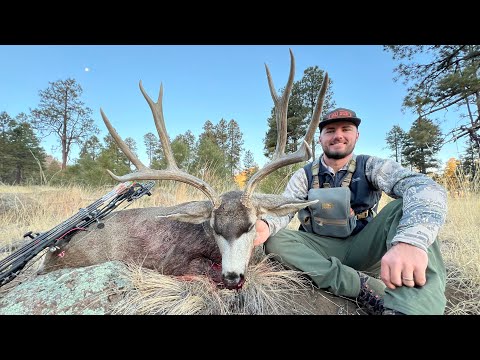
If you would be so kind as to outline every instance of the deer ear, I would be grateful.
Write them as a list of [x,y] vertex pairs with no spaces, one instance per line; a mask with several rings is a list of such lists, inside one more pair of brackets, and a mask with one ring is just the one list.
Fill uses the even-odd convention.
[[293,213],[310,205],[315,204],[319,200],[314,200],[310,201],[306,200],[301,200],[289,198],[280,195],[266,194],[262,194],[254,193],[252,196],[252,202],[254,206],[257,210],[257,216],[259,217],[268,214],[268,215],[283,216],[288,214]]
[[181,204],[174,206],[162,208],[157,208],[155,212],[155,218],[168,218],[174,220],[196,224],[199,224],[205,221],[210,219],[212,212],[213,206],[211,201],[195,201]]

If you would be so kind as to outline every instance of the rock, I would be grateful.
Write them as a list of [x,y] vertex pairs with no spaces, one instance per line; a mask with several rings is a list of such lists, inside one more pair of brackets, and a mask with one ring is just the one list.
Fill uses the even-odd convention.
[[99,315],[109,314],[113,306],[121,299],[124,292],[131,288],[131,284],[126,276],[119,275],[127,272],[126,267],[122,262],[114,261],[95,266],[73,269],[63,269],[39,276],[21,283],[10,290],[0,300],[0,314],[31,315]]

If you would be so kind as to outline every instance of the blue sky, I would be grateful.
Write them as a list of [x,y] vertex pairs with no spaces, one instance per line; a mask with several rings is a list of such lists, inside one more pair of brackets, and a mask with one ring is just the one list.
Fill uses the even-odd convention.
[[[296,61],[295,81],[301,79],[304,69],[316,65],[328,72],[333,81],[332,89],[337,107],[345,107],[354,110],[361,119],[360,136],[355,152],[387,157],[391,154],[385,147],[385,134],[397,123],[407,132],[416,116],[401,112],[401,104],[406,92],[405,86],[393,80],[395,63],[390,55],[380,45],[130,45],[1,45],[0,49],[0,110],[14,117],[21,112],[27,112],[39,104],[38,92],[48,87],[50,82],[68,78],[75,78],[83,89],[82,101],[93,110],[93,117],[103,137],[107,132],[100,115],[101,107],[122,138],[131,137],[136,140],[140,159],[148,163],[142,136],[149,132],[157,134],[149,107],[138,87],[140,79],[149,96],[156,101],[161,82],[164,87],[163,107],[166,127],[171,138],[190,129],[197,138],[206,119],[217,125],[220,118],[237,120],[244,137],[244,148],[253,151],[257,164],[262,165],[268,160],[263,156],[263,139],[267,130],[267,120],[273,105],[266,77],[264,63],[269,66],[277,90],[286,84],[290,64],[289,47],[293,51]],[[463,145],[450,144],[444,147],[439,156],[443,162],[463,152]],[[48,138],[41,142],[45,150],[60,159],[60,151],[52,153],[53,138]],[[444,120],[442,113],[440,121],[455,122],[455,114]],[[78,149],[74,148],[71,159],[77,157]]]

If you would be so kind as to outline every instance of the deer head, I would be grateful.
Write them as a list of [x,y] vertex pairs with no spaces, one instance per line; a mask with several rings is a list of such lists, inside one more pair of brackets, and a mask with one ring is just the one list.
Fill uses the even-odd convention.
[[214,237],[222,256],[222,279],[225,286],[230,289],[241,288],[245,280],[244,276],[253,250],[253,243],[256,236],[255,226],[256,220],[267,214],[281,217],[317,202],[291,199],[278,195],[253,193],[255,188],[261,180],[274,171],[284,166],[307,160],[311,157],[312,152],[309,145],[312,141],[319,122],[328,82],[328,74],[326,74],[317,99],[317,103],[302,145],[295,153],[285,154],[287,135],[287,109],[294,78],[295,61],[292,51],[290,50],[291,61],[289,78],[283,94],[279,97],[275,90],[268,66],[265,64],[270,91],[274,102],[277,131],[277,141],[275,153],[271,161],[251,177],[243,191],[231,191],[220,196],[204,181],[179,169],[173,155],[165,126],[162,107],[163,86],[161,85],[158,99],[156,103],[147,95],[140,80],[140,89],[150,107],[168,165],[165,170],[154,170],[145,166],[132,152],[117,133],[102,110],[101,115],[110,133],[122,151],[139,171],[122,176],[118,176],[107,170],[114,179],[121,182],[133,180],[173,180],[190,184],[204,193],[209,200],[190,202],[170,207],[159,209],[159,217],[166,217],[180,221],[204,225],[205,230]]

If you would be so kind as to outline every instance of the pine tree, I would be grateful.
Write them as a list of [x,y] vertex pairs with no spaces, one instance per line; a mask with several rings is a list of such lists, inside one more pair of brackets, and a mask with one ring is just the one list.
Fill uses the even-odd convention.
[[405,146],[405,139],[407,135],[403,129],[398,125],[394,125],[392,129],[388,132],[385,139],[387,146],[393,153],[392,157],[397,162],[403,165],[404,163],[402,157],[402,153]]
[[82,87],[73,79],[70,78],[65,80],[59,80],[55,82],[49,82],[50,86],[46,90],[39,90],[40,102],[37,108],[31,110],[31,122],[34,129],[40,132],[41,136],[46,136],[54,134],[59,142],[62,153],[62,169],[66,168],[71,148],[73,144],[81,145],[88,137],[99,132],[99,130],[95,125],[92,116],[92,110],[85,106],[84,102],[80,101],[83,91]]
[[438,168],[439,162],[434,156],[440,151],[442,136],[439,126],[435,124],[430,120],[425,118],[418,118],[413,124],[407,135],[404,148],[403,153],[408,163],[415,167],[421,173],[426,174],[428,168]]

